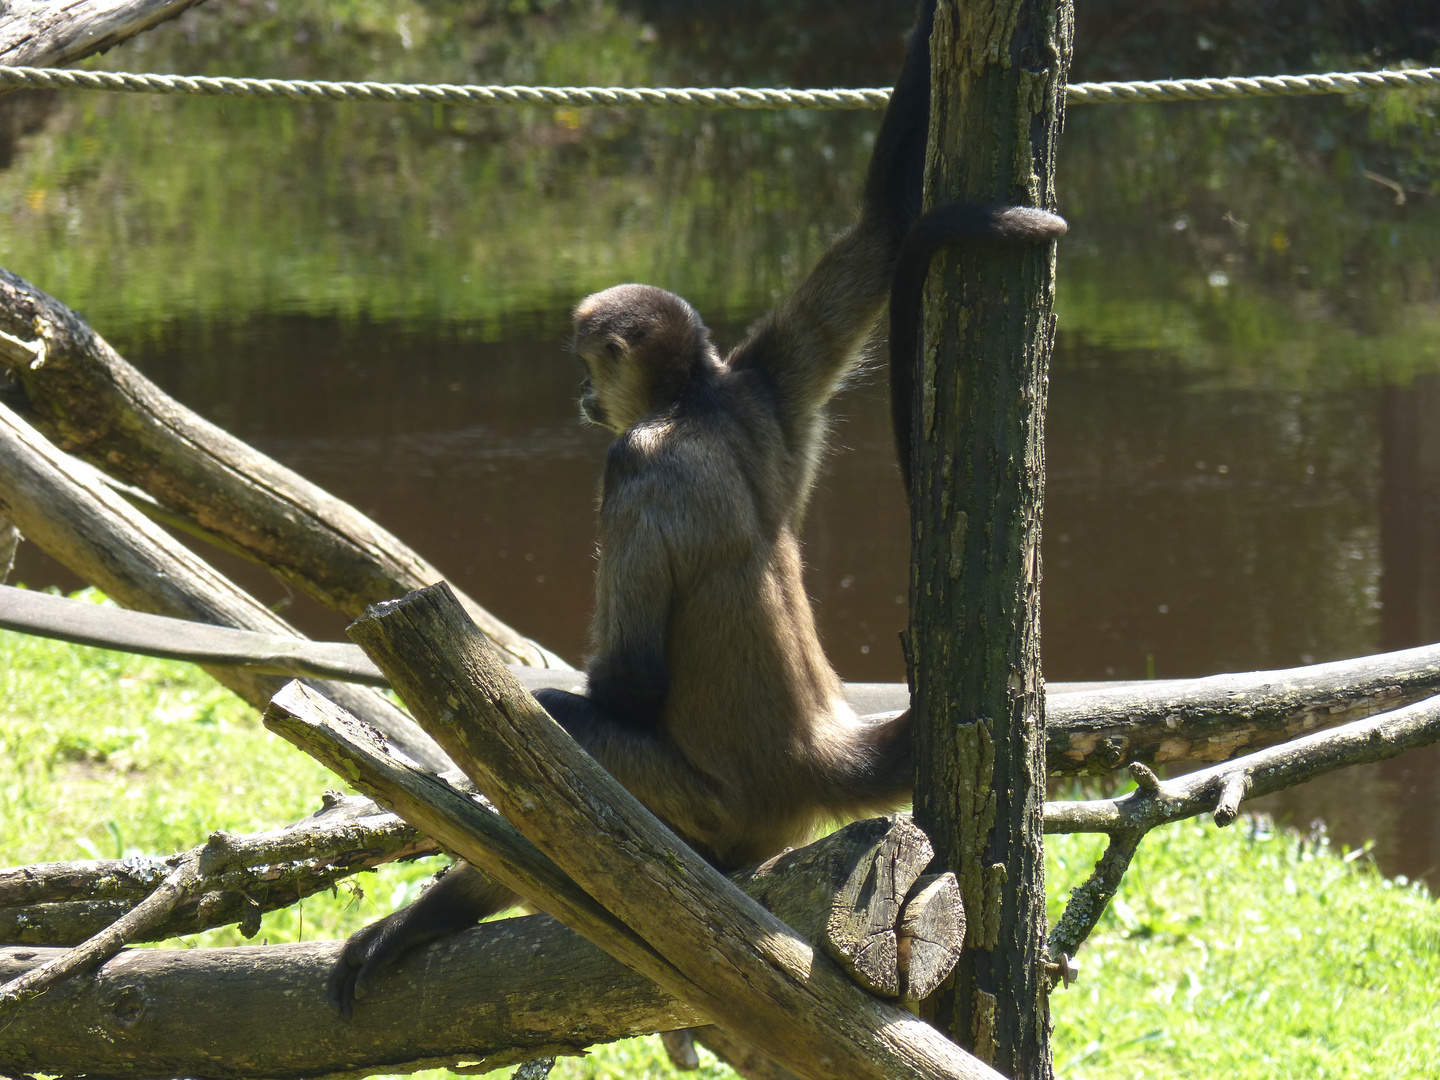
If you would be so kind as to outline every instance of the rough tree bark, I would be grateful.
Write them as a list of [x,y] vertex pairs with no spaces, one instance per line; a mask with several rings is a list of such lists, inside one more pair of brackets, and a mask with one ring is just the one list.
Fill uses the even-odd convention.
[[[388,862],[439,853],[438,845],[366,798],[329,795],[320,811],[283,829],[253,835],[228,837],[226,846],[232,857],[217,865],[213,859],[203,865],[199,890],[179,903],[169,917],[129,940],[153,942],[238,922],[243,936],[253,937],[265,912],[289,906],[316,892],[332,888],[343,878]],[[200,856],[199,848],[165,857],[44,863],[0,870],[0,941],[15,944],[54,946],[78,944],[100,932],[142,901],[186,855]]]
[[[176,17],[203,0],[13,0],[0,6],[0,64],[8,66],[61,67],[110,48],[158,24]],[[9,93],[11,89],[0,89],[0,96]]]
[[[1043,688],[1039,670],[1040,525],[1043,491],[1046,370],[1053,334],[1054,246],[975,245],[945,254],[929,288],[921,377],[916,389],[910,642],[917,722],[916,818],[940,851],[940,866],[958,873],[968,919],[967,946],[951,987],[926,1002],[921,1013],[1009,1077],[1043,1080],[1051,1075],[1046,1004],[1042,823],[1045,772]],[[1053,170],[1070,48],[1071,12],[1068,0],[940,1],[931,46],[934,93],[926,202],[960,199],[1055,208]]]

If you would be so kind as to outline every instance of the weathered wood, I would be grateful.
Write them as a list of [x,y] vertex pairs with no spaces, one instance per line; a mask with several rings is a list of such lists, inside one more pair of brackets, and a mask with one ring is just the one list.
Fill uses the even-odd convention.
[[172,912],[181,897],[193,889],[198,878],[199,856],[192,853],[184,856],[176,867],[165,876],[147,897],[120,918],[85,941],[0,985],[0,1023],[28,1000],[43,993],[78,972],[109,959],[137,937],[160,922]]
[[[1045,700],[1040,665],[1040,546],[1044,485],[1044,415],[1054,328],[1055,248],[1053,244],[958,244],[936,258],[928,290],[920,375],[911,405],[916,431],[912,453],[912,556],[910,644],[917,748],[916,819],[938,849],[938,867],[956,873],[964,897],[968,942],[954,977],[920,1012],[1013,1080],[1049,1080],[1051,1069],[1044,987],[1045,909],[1041,817],[1045,783]],[[932,94],[925,197],[930,205],[956,199],[1054,209],[1054,162],[1062,120],[1072,21],[1069,0],[939,0],[931,42]]]
[[1217,824],[1226,825],[1234,820],[1233,806],[1226,795],[1240,785],[1249,800],[1306,782],[1335,769],[1392,758],[1406,750],[1440,741],[1440,695],[1398,709],[1311,735],[1163,782],[1142,765],[1131,766],[1140,786],[1124,798],[1046,803],[1044,828],[1047,833],[1099,832],[1114,834],[1137,828],[1149,829],[1207,812],[1218,814]]
[[[323,810],[284,829],[247,836],[228,836],[223,863],[213,856],[203,864],[201,885],[191,896],[181,899],[169,917],[129,940],[155,941],[238,922],[247,938],[258,932],[261,915],[330,888],[349,875],[386,863],[437,853],[439,846],[367,798],[333,798]],[[201,847],[164,858],[76,861],[0,869],[0,942],[67,947],[86,940],[120,918],[140,901],[189,854],[199,858]]]
[[[419,950],[373,986],[351,1025],[337,1022],[323,999],[324,979],[339,945],[331,943],[237,949],[124,953],[89,978],[72,980],[25,1004],[0,1032],[0,1071],[37,1071],[129,1077],[289,1077],[420,1069],[482,1058],[490,1068],[527,1059],[542,1050],[574,1053],[592,1043],[700,1022],[703,1018],[546,916],[492,923]],[[814,844],[817,854],[734,876],[738,885],[765,894],[786,918],[821,926],[833,902],[819,882],[837,883],[837,866],[852,865],[876,847],[874,827],[841,831]],[[0,981],[23,975],[60,954],[54,949],[0,948]],[[744,1043],[707,1027],[701,1041],[735,1050]],[[816,913],[788,907],[822,897]],[[894,827],[914,831],[902,818]]]
[[[336,1020],[324,998],[325,977],[340,948],[334,943],[239,949],[125,952],[105,965],[93,977],[73,979],[26,1003],[0,1031],[0,1073],[30,1071],[127,1077],[290,1077],[408,1071],[482,1058],[492,1068],[550,1052],[574,1052],[594,1042],[704,1023],[706,1019],[547,917],[495,922],[417,950],[372,986],[349,1025]],[[463,829],[500,832],[500,846],[524,868],[535,852],[482,801],[396,757],[337,708],[295,683],[270,718],[318,747],[330,736],[330,759],[355,774],[358,787],[398,794],[403,803],[407,786],[445,807],[445,815],[431,810],[439,835],[459,820],[460,852],[482,866],[486,851]],[[814,883],[788,879],[800,874],[837,884],[837,867],[853,866],[872,854],[887,831],[848,828],[816,842],[810,855],[733,876],[738,886],[764,896],[787,921],[819,926],[827,919],[833,899]],[[23,947],[0,949],[0,980],[11,979],[52,958],[58,951]],[[296,839],[280,833],[270,839],[270,856],[294,852]],[[555,892],[569,890],[578,904],[589,899],[569,880],[560,876]],[[818,912],[791,907],[820,896]],[[913,830],[902,818],[893,827]],[[521,846],[507,849],[506,836]]]
[[1155,764],[1215,762],[1414,702],[1440,692],[1440,644],[1298,668],[1139,684],[1113,689],[1047,695],[1048,768],[1052,775],[1109,772],[1133,761]]
[[1411,748],[1440,742],[1440,695],[1398,709],[1323,731],[1164,782],[1141,763],[1129,767],[1138,784],[1136,790],[1119,799],[1046,803],[1044,828],[1047,833],[1099,832],[1109,834],[1112,840],[1089,879],[1073,892],[1063,915],[1049,936],[1050,957],[1073,956],[1103,914],[1145,833],[1159,826],[1210,811],[1220,827],[1234,822],[1241,799],[1256,798],[1306,782],[1335,769],[1391,758]]
[[650,948],[624,960],[791,1070],[806,1078],[990,1076],[995,1073],[905,1011],[867,996],[805,939],[737,890],[680,841],[564,733],[513,679],[442,584],[372,608],[349,629],[412,708],[420,721],[488,797],[577,883],[641,936]]
[[[834,841],[784,853],[758,866],[740,887],[808,939],[821,945],[860,985],[882,996],[903,997],[906,987],[901,964],[902,911],[914,901],[917,885],[934,854],[930,843],[907,814],[892,819],[880,818],[852,823],[833,835]],[[957,958],[963,933],[963,915],[948,944]],[[809,890],[805,895],[795,895],[798,889]]]
[[0,8],[0,64],[8,66],[61,67],[93,54],[104,51],[156,25],[174,18],[202,0],[71,0],[61,3],[50,0],[10,0]]
[[[132,367],[72,310],[13,274],[0,269],[0,363],[22,387],[33,414],[26,418],[55,443],[113,476],[143,490],[192,531],[258,561],[328,607],[357,616],[366,605],[442,579],[443,575],[397,538],[353,508],[177,403]],[[532,666],[568,666],[461,594],[464,605],[492,642],[514,662]]]
[[[372,986],[355,1021],[346,1024],[333,1014],[324,995],[325,980],[342,944],[330,942],[192,950],[127,949],[89,976],[71,979],[19,1008],[0,1025],[0,1075],[16,1076],[38,1072],[146,1080],[184,1076],[239,1080],[357,1077],[477,1063],[493,1069],[547,1055],[576,1053],[595,1043],[705,1022],[705,1018],[546,915],[489,922],[411,953]],[[60,950],[0,946],[0,980],[12,979],[53,958]]]
[[924,876],[916,882],[906,900],[896,929],[901,999],[918,1002],[936,991],[958,964],[966,926],[965,915],[958,884],[952,873]]
[[[298,632],[163,531],[109,489],[99,484],[0,402],[0,507],[32,542],[126,607],[193,620],[294,637]],[[440,771],[453,767],[446,757],[414,722],[377,690],[338,683],[316,681],[326,694],[392,737],[412,757]],[[286,680],[231,667],[206,668],[214,678],[260,709]]]

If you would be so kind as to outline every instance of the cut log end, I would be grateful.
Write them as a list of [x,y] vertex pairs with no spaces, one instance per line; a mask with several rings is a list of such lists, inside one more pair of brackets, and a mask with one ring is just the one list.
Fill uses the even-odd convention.
[[901,914],[898,932],[898,969],[901,999],[909,1001],[920,1000],[934,992],[950,974],[958,963],[966,927],[965,913],[957,881],[953,873],[922,877],[912,890]]

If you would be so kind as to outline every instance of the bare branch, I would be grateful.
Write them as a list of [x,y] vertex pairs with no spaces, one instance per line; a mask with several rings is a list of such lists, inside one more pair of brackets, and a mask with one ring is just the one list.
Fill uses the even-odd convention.
[[[128,935],[128,941],[155,941],[238,922],[247,938],[258,931],[262,915],[329,888],[346,877],[385,863],[437,853],[438,845],[365,797],[331,797],[323,810],[284,829],[247,836],[226,836],[223,849],[212,848],[199,864],[200,876],[195,886],[164,919]],[[93,936],[125,914],[154,889],[156,882],[189,858],[200,859],[204,846],[163,859],[102,860],[44,864],[0,870],[0,941],[38,945],[72,945]]]
[[1108,773],[1132,760],[1155,764],[1222,761],[1311,732],[1403,706],[1440,692],[1440,644],[1397,652],[1290,669],[1212,676],[1201,679],[1138,683],[1066,694],[1053,685],[1047,699],[1047,769],[1052,774]]
[[143,901],[115,922],[81,944],[0,986],[0,1019],[13,1012],[23,1002],[44,992],[71,975],[108,959],[171,912],[182,895],[187,893],[196,885],[200,857],[188,854]]
[[1241,802],[1301,784],[1336,769],[1391,758],[1409,749],[1440,741],[1440,695],[1395,710],[1324,731],[1171,780],[1160,781],[1149,768],[1136,762],[1130,767],[1138,788],[1119,799],[1045,803],[1045,833],[1103,832],[1112,838],[1090,878],[1073,892],[1062,917],[1049,936],[1048,953],[1051,963],[1072,955],[1092,931],[1115,893],[1141,840],[1151,829],[1209,811],[1218,826],[1224,827],[1236,820]]
[[1100,832],[1115,834],[1137,829],[1144,831],[1206,812],[1231,816],[1218,824],[1228,824],[1239,801],[1239,785],[1249,785],[1243,798],[1256,798],[1297,785],[1343,767],[1387,759],[1412,748],[1440,741],[1440,695],[1399,709],[1308,736],[1225,763],[1141,788],[1120,799],[1045,803],[1045,833]]

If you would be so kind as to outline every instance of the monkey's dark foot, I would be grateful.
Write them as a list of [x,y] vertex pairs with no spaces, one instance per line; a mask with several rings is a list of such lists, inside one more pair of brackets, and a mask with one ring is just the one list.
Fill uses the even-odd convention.
[[327,980],[327,997],[332,1009],[347,1021],[351,1019],[355,1001],[365,996],[370,982],[376,974],[392,964],[407,950],[438,935],[431,933],[415,934],[414,920],[406,920],[407,907],[358,931],[348,939]]
[[512,891],[461,861],[442,873],[420,897],[409,905],[353,934],[348,940],[327,980],[327,997],[333,1009],[348,1021],[352,1015],[355,1001],[365,996],[371,980],[411,949],[474,925],[481,919],[510,907],[519,899]]

